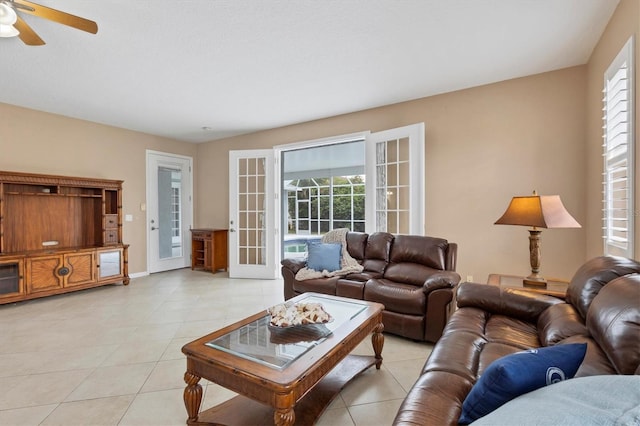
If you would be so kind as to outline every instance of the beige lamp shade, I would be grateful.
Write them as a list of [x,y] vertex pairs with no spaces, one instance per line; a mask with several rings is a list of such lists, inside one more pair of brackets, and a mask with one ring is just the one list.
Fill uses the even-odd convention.
[[567,211],[558,195],[540,196],[535,194],[535,190],[533,196],[521,196],[513,197],[507,209],[504,213],[494,224],[530,226],[538,228],[580,228],[581,226]]

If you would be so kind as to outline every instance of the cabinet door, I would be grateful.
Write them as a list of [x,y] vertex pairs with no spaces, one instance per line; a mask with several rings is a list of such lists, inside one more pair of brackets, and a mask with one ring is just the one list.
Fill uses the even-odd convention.
[[24,293],[23,278],[23,260],[18,259],[16,260],[12,260],[0,261],[0,299],[6,299],[18,296]]
[[98,260],[98,281],[102,281],[108,279],[119,278],[123,277],[123,249],[114,249],[112,250],[102,250],[97,252]]
[[64,267],[63,259],[63,255],[53,255],[41,257],[28,258],[26,262],[26,280],[27,292],[28,294],[59,289],[63,287],[63,276],[58,274],[58,270]]
[[[84,252],[80,253],[71,253],[65,255],[65,266],[69,269],[68,274],[64,275],[65,280],[64,285],[66,287],[72,287],[92,283],[96,281],[95,274],[96,267],[95,260],[95,256],[94,252]],[[59,269],[58,273],[61,273]]]
[[212,248],[213,252],[211,256],[212,262],[211,268],[214,272],[221,269],[227,270],[228,266],[228,230],[215,230],[214,233],[214,240]]

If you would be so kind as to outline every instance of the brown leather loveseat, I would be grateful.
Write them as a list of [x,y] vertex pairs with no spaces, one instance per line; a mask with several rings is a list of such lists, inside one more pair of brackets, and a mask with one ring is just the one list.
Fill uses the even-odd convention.
[[346,236],[348,253],[365,268],[362,272],[344,276],[326,277],[304,280],[296,280],[296,273],[305,266],[305,261],[300,259],[283,259],[282,264],[282,275],[284,279],[284,300],[306,292],[314,292],[382,303],[385,307],[383,318],[385,331],[420,341],[437,341],[440,336],[448,318],[448,307],[453,297],[453,290],[460,280],[460,276],[455,272],[457,245],[444,239],[424,236],[404,235],[395,235],[385,232],[367,233],[349,232]]
[[[575,376],[584,380],[614,378],[618,375],[640,375],[640,262],[620,257],[598,257],[587,262],[576,272],[569,285],[565,300],[535,293],[475,283],[461,283],[457,292],[457,309],[450,320],[413,386],[403,401],[393,425],[458,425],[464,400],[483,372],[494,361],[503,356],[527,349],[574,343],[587,343],[586,355]],[[541,406],[530,412],[518,412],[512,420],[512,424],[544,414],[548,407]],[[495,418],[489,420],[490,413],[486,421],[489,425]],[[583,401],[582,410],[589,405]],[[582,422],[574,419],[576,425]]]

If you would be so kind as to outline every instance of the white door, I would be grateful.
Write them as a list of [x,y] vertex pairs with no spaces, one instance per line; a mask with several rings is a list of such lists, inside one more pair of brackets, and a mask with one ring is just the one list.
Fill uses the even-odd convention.
[[191,243],[190,230],[192,223],[192,174],[191,170],[192,158],[147,150],[147,213],[148,269],[150,273],[158,272],[190,266]]
[[424,166],[424,122],[399,128],[391,129],[368,135],[365,143],[366,201],[366,229],[368,233],[383,231],[396,234],[405,234],[424,235],[425,231],[424,183],[425,179]]
[[245,151],[230,151],[229,158],[229,219],[229,277],[234,278],[254,278],[275,279],[277,275],[275,236],[276,231],[274,206],[275,202],[274,185],[274,155],[273,150],[249,150]]

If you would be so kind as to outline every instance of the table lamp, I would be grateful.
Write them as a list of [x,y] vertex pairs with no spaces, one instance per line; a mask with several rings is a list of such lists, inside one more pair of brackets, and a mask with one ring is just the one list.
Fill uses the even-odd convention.
[[531,274],[522,280],[525,285],[546,286],[546,281],[540,274],[540,261],[541,257],[540,242],[540,235],[542,231],[537,228],[581,228],[580,224],[568,213],[558,195],[540,196],[534,191],[532,196],[519,196],[513,197],[506,211],[494,224],[529,226],[533,228],[529,230],[529,242]]

